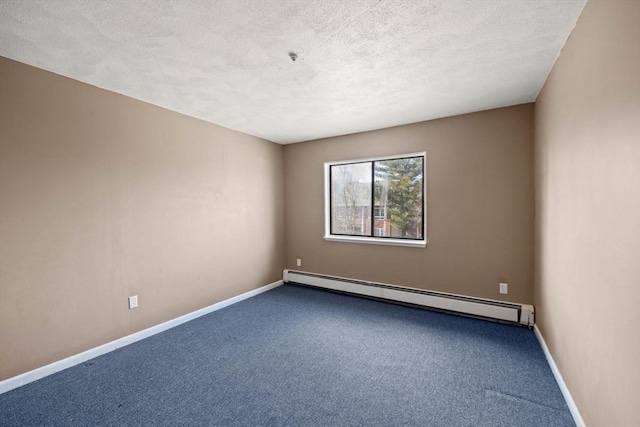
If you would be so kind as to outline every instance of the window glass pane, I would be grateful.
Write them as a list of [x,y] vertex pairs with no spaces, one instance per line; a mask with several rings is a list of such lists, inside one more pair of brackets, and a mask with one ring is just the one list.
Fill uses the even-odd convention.
[[399,159],[376,161],[374,165],[375,177],[374,196],[375,228],[380,229],[380,236],[399,238],[423,239],[423,208],[424,204],[423,197],[423,157],[412,157]]
[[360,235],[371,236],[371,170],[372,166],[371,162],[330,166],[331,188],[331,234]]

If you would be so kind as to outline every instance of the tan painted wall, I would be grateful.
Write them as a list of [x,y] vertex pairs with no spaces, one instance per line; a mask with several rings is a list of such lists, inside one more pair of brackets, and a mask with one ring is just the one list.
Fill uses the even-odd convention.
[[[533,216],[534,208],[533,169],[533,104],[523,105],[369,132],[285,146],[286,236],[286,268],[294,269],[475,296],[531,303],[533,299]],[[428,243],[426,248],[410,248],[324,241],[324,162],[376,156],[418,152],[427,150],[427,233]],[[510,295],[503,296],[498,293],[499,281],[508,281],[510,288]],[[296,257],[302,258],[302,268],[295,267]]]
[[[280,279],[283,260],[283,147],[2,58],[0,66],[0,379],[5,379]],[[140,308],[130,311],[127,307],[127,296],[139,294]]]
[[640,1],[591,1],[586,7],[537,100],[535,113],[536,155],[536,281],[535,298],[538,325],[587,426],[640,426]]

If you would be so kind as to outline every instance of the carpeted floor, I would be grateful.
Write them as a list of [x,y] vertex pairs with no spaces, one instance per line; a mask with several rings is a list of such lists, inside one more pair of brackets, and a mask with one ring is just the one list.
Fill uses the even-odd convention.
[[160,425],[243,426],[569,426],[575,425],[533,332],[528,329],[422,310],[292,285],[285,285],[15,390],[0,395],[0,425],[5,426],[156,426]]

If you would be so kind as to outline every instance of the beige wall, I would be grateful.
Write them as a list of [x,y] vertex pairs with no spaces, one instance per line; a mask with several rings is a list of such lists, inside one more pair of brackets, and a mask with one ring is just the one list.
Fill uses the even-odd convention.
[[640,425],[640,29],[640,1],[595,1],[591,0],[586,7],[537,100],[535,113],[536,155],[536,281],[535,296],[537,323],[587,425],[608,427]]
[[[2,58],[0,69],[0,379],[5,379],[280,279],[283,260],[283,147],[278,145],[213,125]],[[127,296],[137,293],[141,307],[128,311]]]
[[[294,269],[454,293],[529,303],[533,300],[533,104],[523,105],[369,132],[285,146],[285,178],[286,268]],[[324,162],[376,156],[417,152],[427,150],[427,233],[428,243],[426,248],[410,248],[324,241]],[[499,295],[499,281],[509,282],[510,295]],[[303,266],[297,269],[295,262],[296,257],[302,258]]]

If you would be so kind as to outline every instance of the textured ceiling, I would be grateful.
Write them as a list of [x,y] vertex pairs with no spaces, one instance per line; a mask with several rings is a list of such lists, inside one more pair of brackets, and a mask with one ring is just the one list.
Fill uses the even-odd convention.
[[[191,116],[280,143],[289,143],[386,127],[534,101],[553,64],[577,20],[586,0],[348,0],[149,0],[44,0],[0,0],[0,55]],[[294,63],[288,55],[292,50],[299,56]]]

